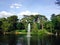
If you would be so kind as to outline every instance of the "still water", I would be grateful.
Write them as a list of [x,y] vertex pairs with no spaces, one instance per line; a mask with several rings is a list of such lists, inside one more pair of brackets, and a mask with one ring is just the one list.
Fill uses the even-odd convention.
[[60,36],[41,36],[35,35],[31,35],[31,37],[27,37],[27,36],[22,34],[20,35],[0,35],[0,45],[60,45]]

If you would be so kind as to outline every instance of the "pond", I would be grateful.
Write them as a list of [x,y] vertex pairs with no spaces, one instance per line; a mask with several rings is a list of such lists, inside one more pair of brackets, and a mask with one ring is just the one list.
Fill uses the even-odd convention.
[[24,34],[16,35],[10,34],[12,35],[0,35],[0,45],[60,45],[60,36],[50,36],[52,35],[48,36],[41,36],[35,35],[31,35],[31,37],[28,37]]

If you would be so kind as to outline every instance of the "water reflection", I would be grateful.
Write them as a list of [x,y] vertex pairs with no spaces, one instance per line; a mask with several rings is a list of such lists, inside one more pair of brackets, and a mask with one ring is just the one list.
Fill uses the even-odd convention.
[[18,40],[17,45],[27,45],[27,39],[26,35],[18,35]]
[[17,41],[17,36],[15,35],[0,35],[0,45],[16,45]]
[[8,45],[17,45],[17,36],[15,35],[8,35]]
[[0,45],[60,45],[60,36],[43,36],[41,37],[37,35],[31,35],[31,37],[26,37],[26,35],[0,35]]
[[0,45],[7,45],[7,38],[6,40],[7,37],[3,35],[0,35]]
[[41,37],[43,38],[37,38],[39,39],[38,42],[39,42],[38,45],[46,45],[46,41],[45,37]]
[[30,37],[27,37],[27,45],[30,45]]
[[60,36],[53,36],[52,39],[52,43],[50,44],[55,45],[60,45]]
[[32,35],[31,39],[30,40],[30,45],[38,45],[38,35]]

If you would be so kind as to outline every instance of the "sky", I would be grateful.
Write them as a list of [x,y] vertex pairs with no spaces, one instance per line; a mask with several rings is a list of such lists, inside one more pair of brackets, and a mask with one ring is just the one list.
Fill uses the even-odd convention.
[[33,14],[34,15],[39,14],[44,15],[50,20],[51,15],[54,14],[59,14],[60,12],[60,6],[59,6],[55,4],[56,0],[0,0],[0,18],[4,17],[8,17],[13,15],[17,15],[20,20],[23,16],[24,15],[29,15]]

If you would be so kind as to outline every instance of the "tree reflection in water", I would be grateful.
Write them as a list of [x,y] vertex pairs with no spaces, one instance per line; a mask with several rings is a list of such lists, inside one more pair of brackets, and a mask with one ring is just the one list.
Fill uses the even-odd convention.
[[17,36],[15,35],[8,35],[8,45],[17,45]]
[[12,35],[0,35],[0,45],[60,45],[60,36],[53,36],[55,35],[51,36],[52,35],[48,36],[41,36],[35,35],[31,35],[31,37],[26,37],[26,35],[16,35],[10,34]]

